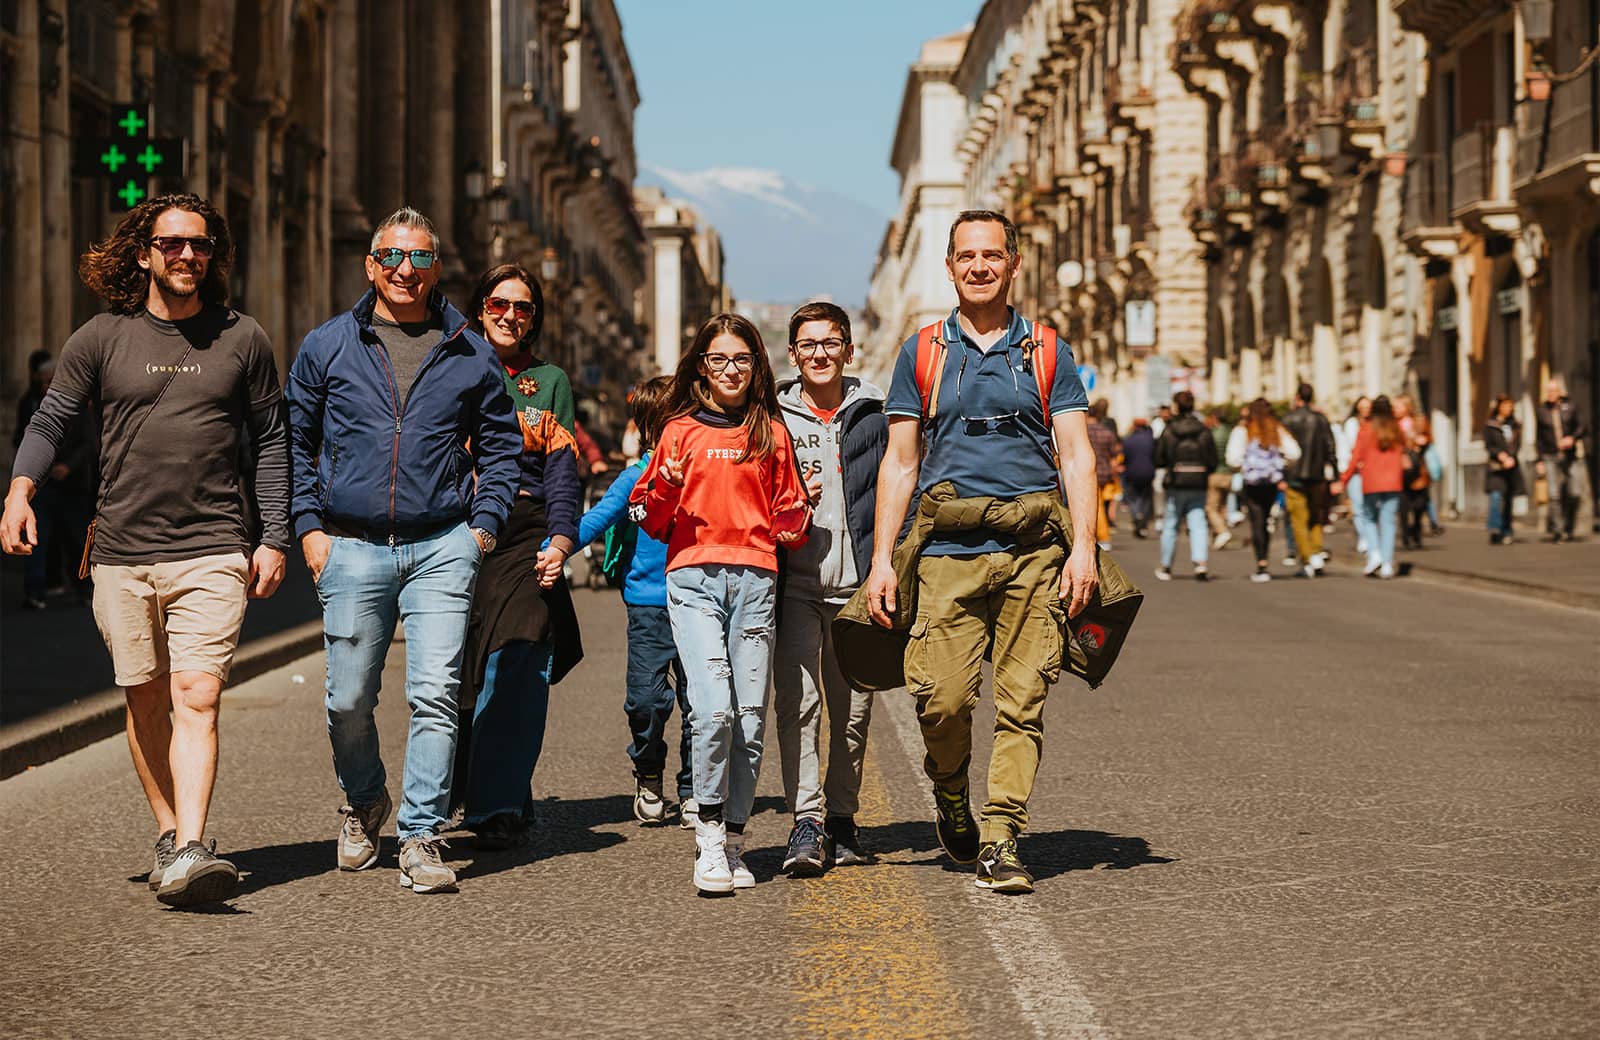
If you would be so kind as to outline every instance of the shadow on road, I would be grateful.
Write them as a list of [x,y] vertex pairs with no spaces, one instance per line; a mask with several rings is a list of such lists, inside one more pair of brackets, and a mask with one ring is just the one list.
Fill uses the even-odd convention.
[[450,859],[470,859],[457,873],[461,880],[490,875],[558,856],[599,851],[625,841],[624,835],[608,832],[597,832],[592,828],[633,820],[631,796],[612,795],[604,797],[568,800],[546,799],[536,804],[534,832],[527,845],[496,851],[480,851],[473,848],[471,834],[460,831],[449,839],[453,844]]
[[[1097,831],[1063,830],[1048,832],[1027,832],[1019,839],[1019,851],[1023,861],[1036,879],[1044,879],[1075,870],[1122,869],[1171,863],[1173,859],[1152,854],[1147,841],[1143,838],[1119,836]],[[876,852],[884,855],[899,852],[941,852],[931,820],[862,828],[862,834]],[[957,868],[942,854],[919,864],[942,864],[951,869],[972,870],[970,866]]]

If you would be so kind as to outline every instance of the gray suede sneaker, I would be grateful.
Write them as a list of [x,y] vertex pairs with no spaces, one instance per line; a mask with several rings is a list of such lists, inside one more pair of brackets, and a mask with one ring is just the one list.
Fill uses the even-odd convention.
[[174,860],[163,873],[156,897],[161,903],[177,907],[186,907],[226,901],[237,893],[239,878],[238,870],[232,863],[214,856],[215,840],[208,847],[197,841],[192,841],[179,850]]
[[385,790],[378,802],[364,807],[342,806],[339,812],[345,817],[337,843],[337,865],[340,870],[356,871],[368,868],[377,863],[381,850],[381,829],[392,808],[392,801]]
[[176,858],[178,852],[175,839],[176,835],[175,830],[167,830],[161,834],[155,845],[154,866],[148,877],[148,888],[153,892],[160,888],[164,872]]
[[438,849],[449,846],[443,839],[432,835],[421,835],[405,840],[402,844],[399,860],[400,872],[400,884],[418,894],[437,892],[453,892],[457,890],[455,872],[442,862]]

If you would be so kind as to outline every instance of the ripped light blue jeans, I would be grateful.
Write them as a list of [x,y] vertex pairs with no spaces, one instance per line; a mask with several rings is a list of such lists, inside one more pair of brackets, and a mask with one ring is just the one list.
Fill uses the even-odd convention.
[[770,665],[774,645],[776,573],[748,566],[709,564],[680,567],[667,572],[668,613],[687,683],[694,796],[700,804],[724,804],[723,819],[732,824],[744,824],[751,814],[762,757],[765,720],[768,708]]

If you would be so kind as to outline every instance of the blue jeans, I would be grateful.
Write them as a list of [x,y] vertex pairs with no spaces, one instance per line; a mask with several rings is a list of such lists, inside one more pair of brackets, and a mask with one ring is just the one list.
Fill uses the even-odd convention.
[[761,764],[774,636],[776,573],[747,566],[711,564],[686,566],[667,572],[669,611],[675,641],[686,676],[690,717],[694,797],[702,804],[723,804],[725,821],[740,826],[750,817]]
[[530,782],[542,750],[548,710],[552,655],[549,644],[514,640],[490,654],[486,662],[484,682],[474,707],[464,822],[471,828],[496,815],[510,813],[526,819],[531,806]]
[[366,806],[380,800],[387,781],[374,716],[384,668],[397,620],[403,623],[406,643],[405,695],[410,714],[401,806],[396,821],[400,839],[440,832],[447,824],[458,724],[457,695],[472,592],[480,562],[478,543],[464,522],[430,538],[390,546],[336,536],[316,586],[324,615],[328,725],[337,777],[351,805]]
[[1364,546],[1366,552],[1370,555],[1374,553],[1378,534],[1363,505],[1364,500],[1361,475],[1357,473],[1346,483],[1346,493],[1351,507],[1352,519],[1359,545]]
[[685,675],[680,663],[667,608],[644,605],[627,605],[627,661],[625,710],[632,739],[627,749],[636,777],[660,777],[664,772],[667,756],[666,731],[675,702],[680,709],[680,768],[676,777],[679,800],[693,798],[691,732]]
[[1176,552],[1180,519],[1186,519],[1189,537],[1191,561],[1201,565],[1207,561],[1210,545],[1210,535],[1205,512],[1206,488],[1170,488],[1166,490],[1163,524],[1161,534],[1161,559],[1163,568],[1170,568]]
[[1499,489],[1488,491],[1488,529],[1490,533],[1504,537],[1513,536],[1511,496]]
[[1368,541],[1368,561],[1376,560],[1382,563],[1392,565],[1395,557],[1395,547],[1401,492],[1374,492],[1365,495],[1362,500],[1362,509],[1368,530],[1376,536]]

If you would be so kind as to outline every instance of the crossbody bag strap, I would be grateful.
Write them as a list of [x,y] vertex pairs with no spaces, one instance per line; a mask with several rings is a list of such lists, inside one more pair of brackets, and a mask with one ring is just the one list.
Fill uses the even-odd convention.
[[78,574],[80,581],[89,577],[90,558],[97,530],[99,515],[104,503],[108,500],[130,451],[134,441],[157,407],[192,352],[193,344],[189,343],[176,365],[172,369],[152,403],[133,429],[126,442],[115,467],[111,472],[100,495],[95,517],[91,521],[87,529]]

